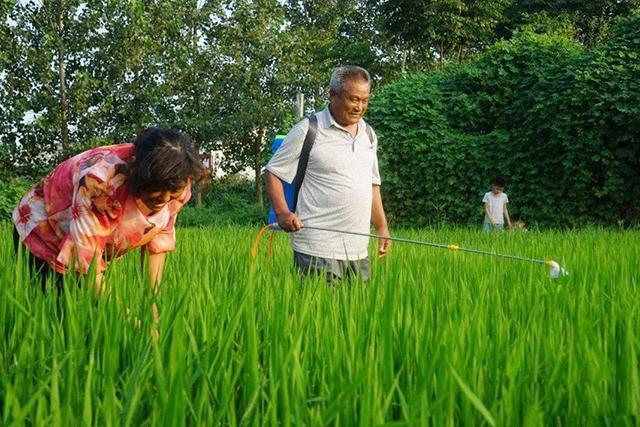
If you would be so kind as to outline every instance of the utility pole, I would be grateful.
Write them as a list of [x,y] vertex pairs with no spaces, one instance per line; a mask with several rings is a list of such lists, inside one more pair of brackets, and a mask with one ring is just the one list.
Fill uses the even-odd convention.
[[300,119],[304,116],[304,94],[300,91],[302,90],[298,89],[296,95],[296,113]]

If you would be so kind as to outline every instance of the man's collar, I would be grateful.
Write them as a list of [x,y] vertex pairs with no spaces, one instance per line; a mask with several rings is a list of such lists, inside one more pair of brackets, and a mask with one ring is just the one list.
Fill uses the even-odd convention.
[[[347,131],[347,129],[343,126],[338,123],[333,116],[330,109],[328,104],[326,108],[319,113],[319,124],[324,128],[330,128],[332,125],[342,130]],[[360,118],[358,122],[358,135],[363,131],[365,127],[365,123],[363,118]]]

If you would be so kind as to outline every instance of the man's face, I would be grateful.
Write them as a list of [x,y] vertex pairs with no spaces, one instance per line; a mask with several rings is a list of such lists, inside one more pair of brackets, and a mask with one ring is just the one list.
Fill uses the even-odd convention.
[[499,194],[503,192],[504,191],[504,187],[493,184],[492,186],[492,190],[494,194]]
[[359,79],[346,81],[342,92],[338,93],[332,90],[330,92],[330,108],[335,120],[342,126],[347,126],[356,124],[363,116],[367,110],[370,92],[370,86],[366,81]]

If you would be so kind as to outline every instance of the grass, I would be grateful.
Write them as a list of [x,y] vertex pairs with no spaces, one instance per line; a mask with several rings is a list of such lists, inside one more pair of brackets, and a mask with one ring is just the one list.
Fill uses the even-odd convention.
[[53,291],[43,297],[11,246],[11,228],[5,224],[0,229],[0,425],[104,425],[133,426],[156,425],[339,425],[343,426],[404,425],[634,425],[640,415],[639,233],[596,229],[561,232],[536,232],[493,235],[465,229],[398,231],[397,235],[535,257],[553,258],[570,271],[570,276],[552,281],[545,266],[396,243],[386,261],[373,260],[371,282],[328,288],[319,281],[301,284],[293,269],[287,237],[278,234],[271,259],[263,246],[255,265],[250,267],[249,250],[257,228],[179,229],[178,249],[170,255],[159,303],[161,312],[160,341],[151,338],[151,301],[136,252],[114,263],[108,272],[109,296],[98,300],[84,282],[79,289],[69,277],[60,300]]

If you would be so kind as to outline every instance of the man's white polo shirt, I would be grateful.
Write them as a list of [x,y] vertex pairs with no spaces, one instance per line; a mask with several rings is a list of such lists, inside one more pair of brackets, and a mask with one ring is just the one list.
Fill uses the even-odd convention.
[[[370,233],[372,198],[372,185],[381,185],[377,156],[377,138],[373,132],[374,141],[370,141],[366,129],[365,121],[360,119],[357,133],[355,137],[336,122],[327,108],[317,114],[318,124],[316,139],[310,154],[306,174],[298,198],[297,214],[305,225],[364,233]],[[298,252],[319,257],[343,260],[357,260],[367,257],[368,237],[348,235],[307,229],[291,234],[293,249]],[[286,182],[291,183],[295,177],[301,150],[309,125],[308,119],[304,119],[292,128],[267,166],[268,171]]]

